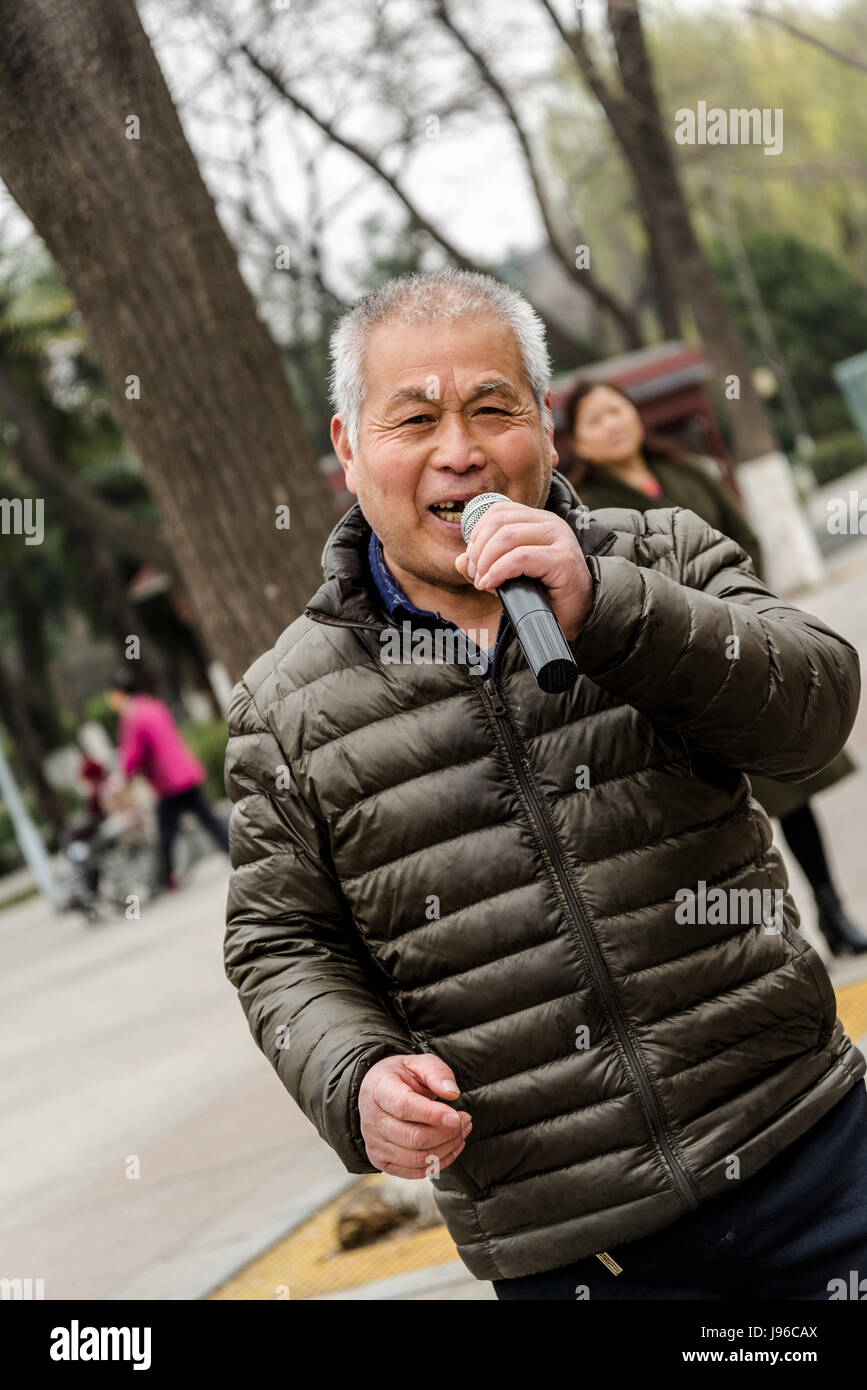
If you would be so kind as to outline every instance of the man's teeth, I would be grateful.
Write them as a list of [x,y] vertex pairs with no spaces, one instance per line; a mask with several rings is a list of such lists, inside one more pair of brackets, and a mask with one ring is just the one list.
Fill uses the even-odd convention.
[[455,522],[459,522],[464,507],[464,503],[455,503],[453,504],[435,504],[431,509],[440,517],[448,521]]

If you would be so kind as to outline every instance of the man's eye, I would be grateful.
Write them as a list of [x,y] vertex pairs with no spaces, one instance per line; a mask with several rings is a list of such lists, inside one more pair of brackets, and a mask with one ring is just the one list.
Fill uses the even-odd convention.
[[418,422],[429,421],[432,417],[428,414],[421,414],[411,417],[410,417],[402,422],[403,425],[412,424]]
[[488,406],[480,408],[481,409],[475,413],[480,413],[491,412],[499,414],[503,414],[507,413],[501,408]]

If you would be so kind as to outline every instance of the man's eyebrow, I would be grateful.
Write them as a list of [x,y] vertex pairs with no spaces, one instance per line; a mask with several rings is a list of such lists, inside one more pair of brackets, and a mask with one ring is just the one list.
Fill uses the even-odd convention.
[[389,395],[385,403],[387,407],[398,405],[404,402],[414,402],[418,401],[431,403],[431,398],[423,386],[400,388]]
[[517,403],[520,398],[512,383],[506,379],[503,378],[481,383],[469,400],[474,400],[488,394],[500,394],[509,398]]
[[[387,408],[410,402],[420,402],[428,404],[435,402],[437,398],[429,396],[427,388],[419,386],[412,386],[397,389],[387,397],[385,404]],[[481,383],[468,399],[468,403],[490,394],[501,394],[516,402],[520,399],[512,384],[505,377]]]

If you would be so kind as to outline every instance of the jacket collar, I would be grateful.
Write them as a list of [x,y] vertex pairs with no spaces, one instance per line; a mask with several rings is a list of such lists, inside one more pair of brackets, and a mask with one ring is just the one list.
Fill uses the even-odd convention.
[[[356,502],[335,524],[325,542],[321,557],[324,582],[305,607],[305,615],[315,620],[351,626],[383,628],[384,621],[367,568],[367,549],[372,528]],[[584,555],[603,550],[613,539],[614,533],[599,523],[590,519],[591,514],[565,476],[554,468],[548,495],[543,507],[565,518],[576,512],[583,512],[585,519],[575,527]]]

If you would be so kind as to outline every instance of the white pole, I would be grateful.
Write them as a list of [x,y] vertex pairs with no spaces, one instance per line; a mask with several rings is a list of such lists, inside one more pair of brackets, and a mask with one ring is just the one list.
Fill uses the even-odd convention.
[[40,890],[55,908],[59,908],[59,894],[52,871],[50,861],[38,830],[28,811],[15,780],[14,775],[0,745],[0,794],[9,812],[18,843],[25,860],[32,872]]
[[747,516],[761,543],[763,578],[773,593],[784,596],[821,584],[824,574],[824,563],[807,514],[798,496],[791,467],[785,455],[780,451],[737,465],[737,479],[743,495]]
[[233,683],[224,665],[218,661],[213,661],[207,667],[207,672],[211,687],[223,716],[227,713],[229,701],[233,687]]

